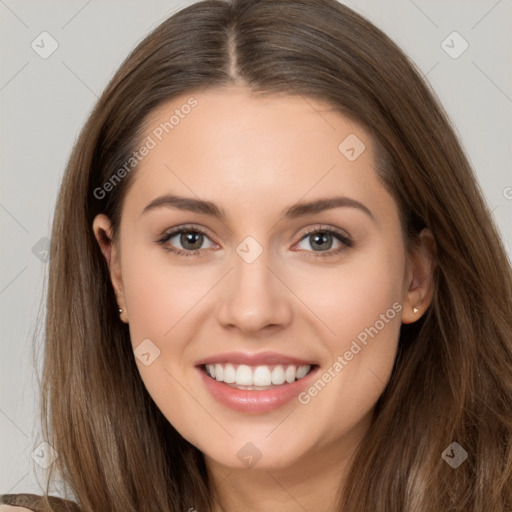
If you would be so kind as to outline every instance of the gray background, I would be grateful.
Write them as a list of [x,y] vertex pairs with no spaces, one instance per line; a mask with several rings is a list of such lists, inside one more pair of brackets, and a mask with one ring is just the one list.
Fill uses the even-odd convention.
[[[34,336],[41,342],[41,336],[35,331],[37,314],[41,307],[47,268],[45,248],[49,235],[56,193],[73,144],[87,116],[107,82],[132,48],[152,29],[174,12],[191,3],[159,0],[139,1],[64,0],[59,1],[23,0],[0,0],[1,52],[0,90],[1,126],[0,139],[1,179],[0,198],[1,254],[0,287],[1,333],[0,356],[0,492],[40,492],[42,470],[34,461],[43,449],[49,457],[48,447],[37,448],[42,441],[36,419],[37,399],[37,374],[31,358],[31,343]],[[441,1],[413,0],[352,0],[345,3],[374,22],[399,44],[427,77],[454,123],[478,177],[510,255],[511,251],[512,175],[510,168],[512,157],[512,75],[511,71],[512,35],[512,0],[447,0]],[[30,46],[34,42],[48,51],[51,41],[38,36],[46,30],[58,44],[57,50],[45,60]],[[457,59],[445,52],[459,53],[464,41],[449,35],[455,31],[470,45]]]

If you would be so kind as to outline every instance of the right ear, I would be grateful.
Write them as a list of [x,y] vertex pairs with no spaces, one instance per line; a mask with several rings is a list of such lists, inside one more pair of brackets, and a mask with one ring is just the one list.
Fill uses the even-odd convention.
[[111,281],[117,300],[118,306],[122,311],[121,315],[121,320],[127,323],[128,313],[124,293],[124,289],[121,274],[121,266],[118,247],[113,241],[111,221],[105,214],[99,214],[94,218],[93,225],[93,232],[108,266]]

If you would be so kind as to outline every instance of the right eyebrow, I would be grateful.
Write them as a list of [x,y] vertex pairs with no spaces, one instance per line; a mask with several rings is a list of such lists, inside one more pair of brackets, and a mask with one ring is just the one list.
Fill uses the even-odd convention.
[[173,207],[181,210],[194,212],[212,216],[223,220],[226,216],[224,211],[212,202],[181,196],[166,194],[168,195],[159,196],[148,204],[143,210],[141,214],[142,215],[152,210],[163,207]]

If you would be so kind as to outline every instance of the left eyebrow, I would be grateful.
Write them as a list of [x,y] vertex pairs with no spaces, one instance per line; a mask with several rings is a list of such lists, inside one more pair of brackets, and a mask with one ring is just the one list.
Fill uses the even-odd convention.
[[[331,197],[329,198],[322,198],[309,202],[298,203],[286,209],[281,213],[283,218],[293,219],[308,215],[315,214],[323,211],[340,207],[347,207],[356,208],[368,215],[371,219],[376,221],[370,209],[358,201],[354,199],[346,197]],[[145,207],[141,214],[142,215],[151,210],[163,207],[173,207],[177,209],[208,215],[221,219],[226,219],[226,212],[212,202],[182,196],[172,195],[164,195],[156,198]]]
[[358,201],[354,199],[346,197],[333,197],[329,198],[323,198],[309,202],[298,203],[289,208],[284,212],[283,216],[287,218],[292,219],[312,214],[318,213],[325,210],[341,207],[347,207],[356,208],[362,211],[375,221],[375,219],[370,209]]

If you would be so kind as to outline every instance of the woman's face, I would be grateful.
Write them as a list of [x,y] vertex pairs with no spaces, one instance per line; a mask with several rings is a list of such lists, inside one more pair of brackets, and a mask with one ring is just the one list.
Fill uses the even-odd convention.
[[[396,203],[379,180],[374,167],[374,148],[368,132],[319,102],[301,97],[259,97],[240,87],[182,95],[153,112],[145,125],[146,132],[136,156],[139,161],[123,206],[118,245],[101,247],[108,259],[123,318],[128,324],[139,372],[156,405],[182,436],[203,451],[209,461],[231,467],[283,468],[321,454],[347,455],[369,427],[371,412],[389,380],[395,357],[401,321],[414,321],[413,302],[422,300],[415,283],[415,268],[403,241]],[[102,230],[109,233],[108,219],[102,214],[95,219],[94,228],[97,238]]]

